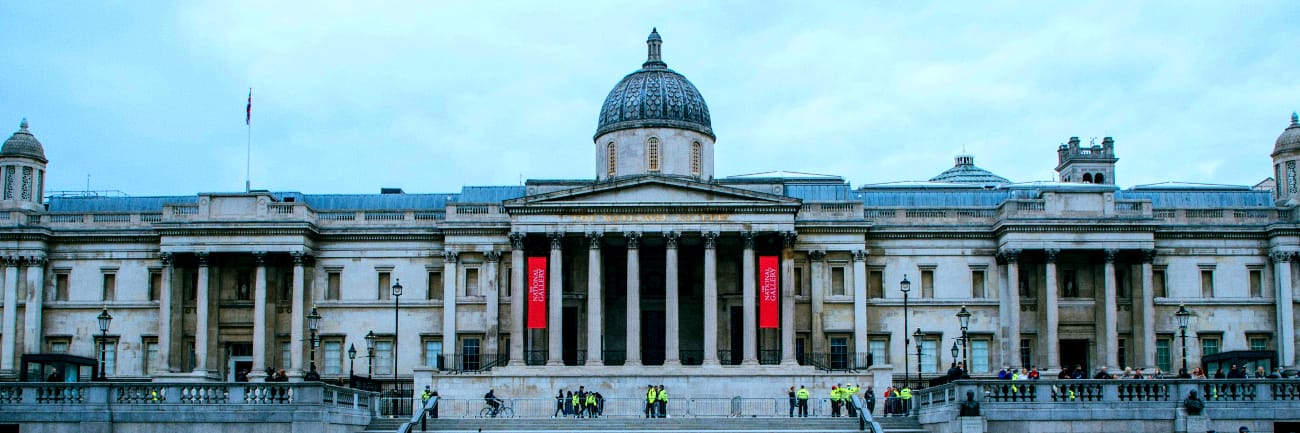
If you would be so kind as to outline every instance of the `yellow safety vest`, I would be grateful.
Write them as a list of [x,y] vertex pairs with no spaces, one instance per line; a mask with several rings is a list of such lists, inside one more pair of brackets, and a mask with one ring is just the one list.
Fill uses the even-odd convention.
[[656,390],[652,389],[651,389],[647,391],[646,401],[649,402],[653,402],[657,400],[657,395]]
[[421,397],[422,401],[427,401],[432,397],[432,393],[428,391],[424,391],[426,392],[423,392]]
[[572,398],[572,403],[575,407],[580,405],[579,396],[578,394],[574,394]]
[[589,405],[594,406],[596,403],[596,399],[594,395],[595,394],[588,394],[586,398],[586,404]]
[[830,393],[830,397],[831,401],[837,402],[841,400],[842,398],[842,393],[841,389],[837,388],[833,389]]
[[666,389],[658,392],[658,400],[662,402],[664,402],[668,401],[668,393]]
[[797,398],[801,400],[807,400],[809,397],[809,393],[806,389],[802,388],[797,391]]
[[903,388],[899,393],[899,398],[906,400],[911,398],[912,397],[912,393],[910,389],[911,388]]

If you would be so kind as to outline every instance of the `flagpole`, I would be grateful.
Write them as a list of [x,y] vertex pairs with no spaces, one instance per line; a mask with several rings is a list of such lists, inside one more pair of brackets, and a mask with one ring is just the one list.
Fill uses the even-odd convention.
[[249,89],[248,104],[246,110],[246,127],[247,131],[246,146],[246,173],[245,192],[251,192],[251,121],[251,86]]

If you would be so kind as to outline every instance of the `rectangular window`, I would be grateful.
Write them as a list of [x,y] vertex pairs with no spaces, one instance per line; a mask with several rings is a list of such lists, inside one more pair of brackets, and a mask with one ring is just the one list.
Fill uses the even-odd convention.
[[1158,336],[1156,342],[1156,361],[1157,367],[1166,372],[1172,371],[1171,357],[1172,337],[1166,336]]
[[983,268],[976,269],[972,269],[971,274],[971,298],[982,298],[986,297],[985,272],[987,271]]
[[323,367],[322,374],[329,375],[341,375],[341,366],[343,358],[343,341],[339,339],[331,338],[323,341],[322,345]]
[[1248,288],[1250,297],[1258,298],[1263,297],[1263,268],[1251,267],[1249,270],[1249,284]]
[[291,342],[288,340],[281,340],[279,343],[280,354],[279,355],[279,362],[280,368],[283,368],[287,370],[291,367]]
[[939,360],[938,356],[939,346],[939,342],[936,338],[926,337],[921,340],[921,357],[920,361],[921,371],[925,373],[935,373],[939,371],[938,366]]
[[1154,268],[1152,275],[1153,279],[1152,283],[1153,289],[1153,297],[1167,297],[1166,278],[1166,270],[1163,266],[1158,268]]
[[162,284],[162,273],[158,270],[150,270],[149,275],[149,301],[159,301],[160,299]]
[[197,366],[196,362],[197,358],[196,343],[194,337],[185,337],[183,345],[184,343],[185,356],[183,365],[186,365],[186,371],[193,371]]
[[391,300],[391,273],[386,271],[377,272],[377,300]]
[[1119,338],[1117,341],[1117,355],[1119,366],[1124,367],[1130,366],[1127,360],[1128,350],[1127,339],[1123,338]]
[[803,267],[795,267],[793,271],[794,282],[795,288],[795,294],[798,296],[806,296],[805,286],[803,278]]
[[182,269],[182,280],[184,296],[184,300],[192,302],[197,300],[198,274],[197,270],[189,269]]
[[116,277],[115,273],[108,272],[110,273],[104,273],[102,277],[102,300],[106,302],[114,301],[116,297],[115,295],[116,287]]
[[337,300],[341,299],[341,272],[337,271],[331,271],[327,273],[327,286],[325,296],[325,300]]
[[1199,336],[1202,347],[1202,357],[1220,353],[1220,337],[1216,335],[1217,336]]
[[831,267],[831,295],[836,296],[845,296],[845,267]]
[[1076,276],[1078,275],[1074,269],[1066,269],[1061,272],[1061,279],[1060,283],[1062,287],[1062,297],[1067,298],[1075,298],[1079,297],[1079,290]]
[[479,287],[479,268],[466,268],[464,273],[465,277],[465,296],[482,296]]
[[971,373],[985,373],[989,372],[990,358],[990,340],[983,338],[977,338],[970,341],[970,364],[969,369]]
[[442,300],[443,296],[443,285],[442,272],[428,272],[427,300]]
[[1214,283],[1213,279],[1214,271],[1211,269],[1204,269],[1203,267],[1200,271],[1201,287],[1201,293],[1204,298],[1210,298],[1214,297]]
[[934,269],[923,269],[921,272],[921,290],[920,297],[925,298],[934,298]]
[[94,337],[99,346],[99,357],[98,362],[100,370],[107,376],[116,376],[116,363],[117,341],[117,337],[109,337],[105,339],[98,337]]
[[71,343],[71,338],[65,337],[48,337],[47,340],[48,349],[49,353],[62,354],[67,354]]
[[462,363],[461,367],[466,370],[477,370],[481,367],[480,346],[480,339],[476,338],[464,338],[462,341]]
[[[1127,270],[1116,264],[1115,271],[1115,276],[1116,296],[1120,298],[1128,298],[1130,297],[1129,293],[1128,274]],[[1122,362],[1121,365],[1125,365]]]
[[156,369],[160,367],[159,363],[158,343],[156,337],[144,337],[142,344],[144,348],[143,365],[142,370],[146,376],[153,375]]
[[1269,350],[1271,337],[1267,335],[1255,334],[1251,334],[1246,337],[1251,351],[1265,351]]
[[884,298],[883,291],[883,269],[873,269],[869,271],[868,288],[868,298]]
[[1028,367],[1033,365],[1032,361],[1033,357],[1033,339],[1027,338],[1021,338],[1020,343],[1020,367]]
[[423,340],[424,366],[433,368],[442,369],[442,353],[443,353],[441,341],[433,338],[427,338]]
[[849,367],[848,344],[848,337],[830,337],[830,364],[832,369],[845,369]]
[[392,375],[393,349],[393,341],[390,336],[381,340],[377,338],[375,342],[375,350],[373,370],[375,375]]
[[65,301],[69,300],[69,274],[65,272],[63,273],[57,273],[55,276],[55,301]]
[[246,271],[238,272],[237,281],[236,300],[247,301],[252,299],[252,275]]
[[870,364],[889,364],[888,353],[888,337],[881,336],[877,337],[873,336],[868,340],[868,350],[870,357]]

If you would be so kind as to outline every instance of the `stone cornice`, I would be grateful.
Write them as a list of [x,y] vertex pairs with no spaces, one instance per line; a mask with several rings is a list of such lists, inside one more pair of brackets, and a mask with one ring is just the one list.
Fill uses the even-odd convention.
[[514,215],[590,214],[675,214],[679,213],[688,214],[711,213],[754,214],[795,214],[799,208],[800,204],[784,204],[762,205],[747,204],[727,205],[710,205],[690,204],[674,205],[661,203],[645,204],[638,204],[632,203],[604,206],[594,203],[579,203],[575,202],[564,206],[558,206],[554,203],[532,205],[528,207],[518,206],[508,207],[508,212]]
[[993,233],[986,231],[949,232],[939,231],[888,231],[888,232],[872,230],[866,234],[868,239],[884,240],[901,239],[966,239],[993,240],[997,238]]
[[1013,224],[999,223],[992,230],[1000,236],[1007,233],[1149,233],[1155,231],[1158,227],[1152,224],[1102,224],[1090,225],[1078,223],[1070,224]]

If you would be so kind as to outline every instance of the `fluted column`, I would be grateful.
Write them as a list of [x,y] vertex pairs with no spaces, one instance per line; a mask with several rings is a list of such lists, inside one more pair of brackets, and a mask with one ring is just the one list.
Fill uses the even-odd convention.
[[[208,253],[199,252],[195,255],[198,262],[198,269],[196,293],[195,359],[195,367],[192,375],[206,377],[209,351],[209,335],[212,329],[209,323],[209,278]],[[163,280],[165,285],[169,279],[165,270]]]
[[855,352],[854,360],[861,359],[861,356],[869,351],[868,344],[866,300],[867,296],[866,290],[867,274],[866,265],[867,251],[863,250],[852,251],[853,265],[854,332]]
[[159,309],[157,330],[158,340],[158,358],[161,371],[173,372],[171,355],[173,345],[172,336],[174,299],[172,287],[173,271],[173,253],[161,252],[159,258],[161,266],[161,286],[159,290]]
[[703,365],[718,365],[717,347],[718,335],[718,302],[717,279],[717,241],[719,233],[706,230],[703,234],[705,243],[704,256],[704,312],[703,316],[704,328],[703,343],[704,347],[703,360]]
[[743,247],[742,260],[742,276],[743,282],[742,286],[743,326],[743,342],[742,363],[748,365],[757,365],[756,299],[757,295],[756,286],[757,278],[754,251],[754,232],[742,232]]
[[601,245],[603,233],[594,231],[587,234],[587,238],[589,245],[588,270],[587,322],[587,362],[593,365],[603,365],[603,338],[602,267]]
[[457,347],[457,307],[458,261],[459,252],[455,251],[443,251],[443,282],[442,347],[445,362],[442,368],[453,369],[457,367],[456,359]]
[[781,270],[782,279],[781,286],[781,320],[782,356],[781,365],[786,366],[793,366],[797,364],[797,358],[795,353],[794,306],[794,252],[793,247],[798,234],[791,232],[782,232],[783,244]]
[[623,233],[627,243],[626,284],[627,289],[626,304],[626,366],[641,366],[641,339],[639,259],[639,242],[642,235],[638,232],[632,231]]
[[1000,300],[1000,310],[1005,316],[1005,320],[1000,327],[1002,339],[1001,345],[1002,353],[1002,363],[1009,366],[1019,366],[1020,362],[1018,354],[1019,349],[1020,329],[1019,273],[1018,262],[1020,249],[1007,249],[1002,251],[1003,258],[1006,262],[1007,284],[1003,292],[1003,296]]
[[1117,290],[1115,278],[1115,260],[1119,250],[1107,249],[1104,252],[1104,295],[1101,323],[1099,329],[1101,334],[1097,336],[1098,347],[1104,352],[1097,358],[1105,363],[1102,365],[1114,369],[1120,368],[1118,361],[1117,321],[1117,303],[1116,296]]
[[665,264],[665,354],[665,365],[680,365],[679,342],[680,341],[678,316],[680,312],[679,308],[678,253],[678,233],[670,231],[665,234],[666,243]]
[[1051,370],[1056,370],[1060,368],[1059,343],[1059,322],[1057,261],[1060,251],[1056,249],[1046,249],[1045,253],[1046,259],[1046,276],[1043,311],[1044,309],[1045,326],[1041,334],[1045,335],[1044,344],[1047,362],[1046,369]]
[[499,346],[499,310],[500,306],[498,280],[500,261],[502,255],[500,251],[491,250],[484,253],[486,264],[484,275],[486,281],[485,288],[485,327],[484,352],[492,358],[493,363],[497,359]]
[[562,317],[563,307],[563,265],[562,261],[563,255],[562,242],[565,235],[561,231],[547,234],[550,241],[549,261],[548,314],[547,330],[548,334],[548,358],[547,365],[563,365]]
[[524,304],[525,290],[524,285],[525,271],[524,233],[513,232],[508,235],[511,243],[511,259],[512,263],[511,272],[511,341],[509,366],[520,366],[525,364],[524,359],[525,325]]
[[1279,358],[1279,364],[1283,367],[1294,367],[1296,362],[1294,308],[1291,263],[1293,252],[1279,252],[1272,253],[1271,257],[1274,263],[1275,279],[1276,290],[1275,295],[1277,324],[1278,334],[1276,338]]
[[1136,322],[1137,326],[1133,327],[1141,334],[1137,338],[1142,349],[1142,368],[1157,368],[1156,361],[1155,320],[1153,282],[1153,262],[1155,255],[1155,249],[1142,250],[1141,278],[1140,309],[1142,320]]
[[265,377],[266,373],[268,348],[267,335],[268,331],[266,264],[266,252],[254,252],[253,255],[256,267],[254,279],[254,294],[253,355],[252,370],[249,374],[250,379]]
[[825,251],[819,250],[813,250],[808,253],[810,262],[811,282],[811,301],[810,305],[811,327],[810,343],[814,356],[824,356],[825,350],[823,317],[825,289]]
[[307,314],[305,310],[305,286],[304,282],[306,257],[303,252],[291,252],[294,266],[292,272],[290,308],[291,326],[291,367],[293,371],[290,375],[295,376],[305,369],[305,365],[310,364],[310,360],[304,362],[303,350],[305,345],[311,345],[310,336],[306,335],[305,322]]
[[17,288],[19,279],[18,275],[19,257],[4,257],[5,269],[5,277],[3,315],[3,323],[0,327],[4,344],[0,346],[0,371],[17,373],[15,368],[16,336],[16,326],[17,316],[16,312],[18,293]]
[[25,305],[25,312],[26,318],[25,322],[24,345],[26,353],[43,353],[42,344],[43,336],[42,329],[44,290],[44,267],[46,260],[43,256],[26,257],[27,281],[27,301]]

